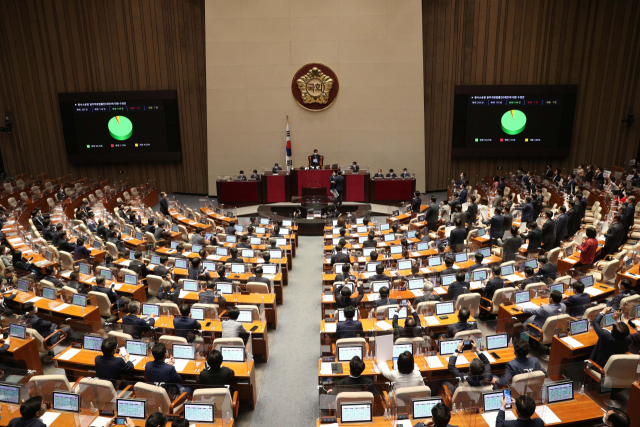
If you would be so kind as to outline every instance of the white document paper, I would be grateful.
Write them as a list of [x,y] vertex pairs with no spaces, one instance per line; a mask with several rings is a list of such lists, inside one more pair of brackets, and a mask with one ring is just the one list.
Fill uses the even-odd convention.
[[487,265],[491,263],[491,259],[486,258],[482,260],[482,264]]
[[419,289],[417,290],[411,290],[411,291],[414,295],[415,296],[417,297],[422,296],[424,295],[424,291]]
[[326,362],[321,362],[320,375],[332,375],[332,370],[331,365],[333,364]]
[[439,295],[446,294],[447,292],[448,291],[441,287],[435,287],[434,290],[435,293]]
[[584,289],[584,292],[590,294],[588,295],[595,296],[599,295],[604,292],[603,291],[592,286]]
[[374,324],[381,329],[385,330],[389,330],[393,329],[393,326],[388,323],[384,321],[379,321]]
[[[412,427],[411,421],[407,419],[403,419],[405,420],[398,420],[396,426],[399,427]],[[337,427],[337,424],[336,425]]]
[[129,361],[135,366],[133,367],[137,366],[137,364],[145,358],[145,356],[137,355],[130,355],[129,357]]
[[368,301],[375,301],[379,299],[380,298],[380,294],[378,293],[370,293],[372,294],[367,294],[367,297]]
[[427,324],[427,326],[438,325],[440,324],[440,321],[434,316],[427,316],[424,318]]
[[582,347],[583,345],[582,343],[573,338],[569,336],[561,338],[560,339],[572,348]]
[[422,267],[421,269],[420,267],[420,272],[424,274],[429,274],[433,272],[430,268],[426,267]]
[[427,365],[432,369],[441,368],[445,367],[444,366],[441,361],[437,356],[430,356],[426,358]]
[[192,252],[186,251],[184,251],[183,254],[186,258],[187,257],[192,254]]
[[181,372],[185,369],[187,365],[190,360],[186,359],[175,359],[174,358],[175,362],[174,366],[177,372]]
[[486,356],[490,363],[495,363],[495,359],[486,351],[482,351],[481,354],[484,354]]
[[[496,419],[499,412],[500,411],[489,411],[491,412],[483,413],[482,415],[486,422],[489,426],[495,426],[496,424]],[[505,413],[505,420],[509,421],[516,420],[515,416],[511,410],[506,410]]]
[[539,306],[532,302],[528,302],[524,303],[515,305],[521,310],[524,311],[525,308],[535,309],[539,308]]
[[322,301],[325,302],[332,302],[334,297],[333,295],[323,295],[322,297]]
[[187,291],[181,290],[179,294],[179,299],[183,299],[187,297],[186,296],[191,292],[189,291]]
[[516,274],[509,274],[511,275],[503,276],[504,279],[509,281],[511,282],[515,282],[524,280],[524,278]]
[[58,306],[53,308],[52,310],[55,311],[59,312],[67,308],[68,307],[70,307],[70,304],[64,303]]
[[25,302],[30,302],[34,303],[44,298],[42,297],[34,297]]
[[68,349],[68,350],[63,353],[63,354],[59,356],[59,359],[64,360],[70,360],[82,350],[78,349]]
[[40,422],[41,421],[48,427],[57,419],[60,414],[59,412],[47,412],[41,417],[40,418]]
[[90,427],[104,427],[111,419],[112,418],[98,416],[98,417],[94,419],[92,423],[91,422]]
[[469,362],[464,355],[458,355],[456,359],[456,366],[461,365],[469,364]]
[[115,290],[119,290],[123,287],[124,283],[115,283],[113,286],[113,287]]
[[470,289],[478,289],[482,288],[482,282],[480,281],[471,281],[470,284]]
[[334,333],[336,332],[337,324],[336,322],[332,322],[328,323],[325,322],[324,328],[324,332],[329,333]]
[[413,251],[409,254],[411,254],[411,256],[418,257],[421,255],[419,252]]
[[391,361],[393,357],[393,333],[388,335],[380,335],[376,337],[375,342],[375,353],[378,359],[378,363],[384,362]]
[[562,423],[558,416],[546,405],[536,407],[535,413],[544,421],[545,425],[557,423]]
[[128,267],[131,261],[132,260],[127,260],[122,262],[119,264],[125,267]]

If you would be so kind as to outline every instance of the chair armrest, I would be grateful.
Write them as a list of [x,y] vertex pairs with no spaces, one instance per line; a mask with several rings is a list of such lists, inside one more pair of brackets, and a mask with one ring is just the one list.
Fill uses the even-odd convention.
[[179,415],[182,411],[178,413],[175,413],[173,409],[186,401],[188,397],[188,392],[184,392],[178,396],[171,404],[170,408],[171,412],[171,415]]
[[232,404],[234,416],[234,418],[237,418],[239,410],[239,404],[238,395],[238,391],[234,391],[234,392],[232,400]]
[[543,333],[541,329],[538,327],[532,324],[528,324],[527,326],[535,329],[539,331],[540,333],[540,338],[535,337],[530,334],[528,334],[529,336],[535,340],[540,342],[544,341]]
[[133,385],[127,385],[125,389],[120,392],[117,397],[120,398],[125,396],[125,393],[131,392],[132,386]]
[[[43,338],[43,345],[46,350],[50,350],[65,339],[66,339],[67,336],[62,330],[58,329],[51,334],[45,338]],[[49,346],[47,346],[46,342],[55,335],[57,334],[58,333],[62,334],[62,338],[57,342],[53,343]]]
[[71,388],[72,390],[76,387],[78,386],[80,381],[83,377],[82,376],[78,378],[72,386]]
[[[586,368],[587,364],[589,364],[593,366],[600,374],[604,376],[605,374],[605,373],[602,367],[601,367],[592,360],[590,359],[588,359],[584,361],[584,367]],[[585,372],[587,372],[586,369],[585,369]]]
[[442,396],[445,404],[450,407],[452,402],[452,396],[447,386],[443,387],[442,386],[443,392]]
[[335,343],[333,343],[331,344],[332,350],[332,352],[335,357],[336,351],[336,347]]

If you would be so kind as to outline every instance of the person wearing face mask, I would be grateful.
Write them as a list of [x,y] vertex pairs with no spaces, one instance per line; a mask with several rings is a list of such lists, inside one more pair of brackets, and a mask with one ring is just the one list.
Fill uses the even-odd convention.
[[630,427],[630,419],[628,415],[624,412],[618,409],[611,409],[604,414],[602,419],[603,423],[610,427]]
[[462,172],[460,175],[460,180],[456,183],[459,185],[465,185],[466,183],[466,173]]
[[619,305],[622,299],[629,296],[635,295],[636,293],[632,288],[632,284],[630,280],[624,277],[618,284],[619,289],[619,293],[608,302],[607,303],[607,307],[619,308]]

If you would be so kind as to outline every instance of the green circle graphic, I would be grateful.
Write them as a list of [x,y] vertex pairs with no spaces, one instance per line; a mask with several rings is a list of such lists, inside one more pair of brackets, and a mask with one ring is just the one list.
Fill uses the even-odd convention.
[[522,111],[518,110],[509,110],[502,116],[501,121],[502,130],[507,134],[512,135],[516,135],[520,133],[525,129],[526,121],[526,115]]
[[114,139],[122,141],[129,139],[132,135],[132,122],[127,118],[123,116],[113,116],[108,123],[108,127],[110,134]]

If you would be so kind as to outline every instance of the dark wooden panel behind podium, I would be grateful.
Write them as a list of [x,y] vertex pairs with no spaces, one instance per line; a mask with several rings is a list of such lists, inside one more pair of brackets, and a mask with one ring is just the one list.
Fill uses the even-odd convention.
[[302,192],[301,196],[326,196],[327,194],[327,187],[302,187]]

